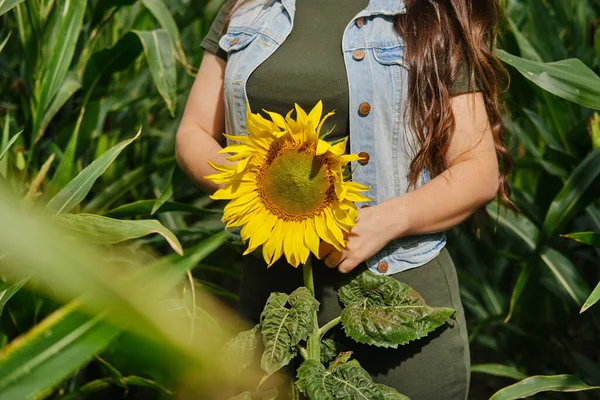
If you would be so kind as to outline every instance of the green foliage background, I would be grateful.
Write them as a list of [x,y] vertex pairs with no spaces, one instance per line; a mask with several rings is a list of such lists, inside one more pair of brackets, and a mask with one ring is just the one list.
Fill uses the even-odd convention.
[[[206,291],[235,307],[240,257],[226,241],[218,207],[188,181],[174,165],[174,137],[183,107],[202,55],[199,45],[222,1],[156,0],[0,0],[0,350],[0,399],[41,398],[169,398],[181,384],[182,371],[195,368],[208,353],[179,345],[178,331],[164,333],[166,315],[147,313],[150,301],[137,303],[128,285],[113,292],[98,283],[117,279],[124,273],[153,282],[145,270],[161,273],[159,281],[174,283],[155,289],[169,293],[167,310],[185,320],[183,331],[201,340],[212,320],[206,317],[196,298]],[[478,241],[467,225],[452,230],[448,244],[460,274],[461,292],[468,318],[473,368],[472,399],[511,399],[537,395],[541,398],[593,398],[592,386],[600,384],[600,318],[598,305],[600,273],[600,119],[592,111],[600,109],[600,28],[597,24],[600,0],[506,0],[501,56],[511,75],[505,123],[516,168],[510,178],[519,214],[506,213],[491,203]],[[36,224],[46,220],[104,249],[86,264],[57,251],[62,245],[34,232],[46,232]],[[90,325],[85,323],[103,307],[99,304],[118,305],[137,325],[155,328],[122,331],[123,316]],[[86,293],[89,310],[82,314],[70,300]],[[191,389],[197,398],[210,398],[211,391]],[[38,216],[31,221],[17,210],[28,210]],[[82,326],[89,326],[88,336],[75,334]],[[58,352],[49,352],[57,342],[63,345]],[[158,346],[157,338],[171,338]]]

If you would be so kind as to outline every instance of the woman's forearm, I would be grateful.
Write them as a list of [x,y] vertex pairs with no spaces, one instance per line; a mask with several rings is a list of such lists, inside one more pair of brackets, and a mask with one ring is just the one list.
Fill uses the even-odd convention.
[[390,235],[390,240],[405,236],[433,233],[447,230],[461,223],[478,209],[493,199],[497,192],[499,182],[497,165],[496,161],[484,161],[476,159],[471,159],[454,165],[424,185],[415,190],[382,203],[380,209],[381,221]]
[[198,127],[187,126],[189,127],[181,127],[177,133],[176,142],[176,159],[179,166],[201,189],[212,194],[221,186],[203,178],[216,172],[208,163],[209,160],[217,164],[231,164],[226,160],[227,154],[216,154],[223,147],[211,136]]

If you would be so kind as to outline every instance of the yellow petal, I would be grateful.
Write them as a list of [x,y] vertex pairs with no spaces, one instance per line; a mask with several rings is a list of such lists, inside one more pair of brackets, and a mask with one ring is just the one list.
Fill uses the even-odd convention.
[[320,241],[316,231],[315,224],[312,218],[306,221],[304,232],[304,243],[307,248],[317,257],[319,257],[319,247]]
[[308,117],[308,121],[311,123],[314,128],[318,127],[318,126],[320,122],[323,110],[323,105],[321,100],[319,100],[315,106],[309,113]]
[[343,140],[336,144],[330,147],[329,152],[339,156],[343,155],[346,152],[348,137],[347,137],[343,139]]
[[334,112],[329,112],[331,113],[326,114],[321,121],[317,127],[316,131],[319,136],[322,134],[320,133],[324,123],[329,117],[335,114]]
[[328,208],[324,209],[326,223],[329,231],[338,242],[340,244],[344,246],[345,242],[343,233],[336,223],[330,209]]
[[325,154],[331,147],[331,145],[327,142],[323,140],[318,140],[317,145],[316,154],[317,156]]
[[248,248],[244,254],[245,255],[250,253],[263,244],[268,240],[272,232],[274,226],[277,221],[277,217],[273,215],[266,211],[262,212],[264,213],[259,213],[254,221],[259,225],[250,238],[250,243]]

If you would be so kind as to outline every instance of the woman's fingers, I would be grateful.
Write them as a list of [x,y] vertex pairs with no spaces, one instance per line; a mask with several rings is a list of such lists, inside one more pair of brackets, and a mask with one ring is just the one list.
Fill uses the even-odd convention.
[[332,245],[324,241],[320,241],[319,252],[319,258],[322,259],[329,255],[332,252],[336,250]]
[[326,265],[330,268],[337,268],[337,267],[342,261],[342,253],[339,251],[335,250],[331,252],[326,256],[324,261]]

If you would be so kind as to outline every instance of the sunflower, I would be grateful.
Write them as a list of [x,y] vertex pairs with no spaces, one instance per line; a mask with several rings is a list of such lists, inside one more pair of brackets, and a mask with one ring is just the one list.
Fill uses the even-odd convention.
[[237,163],[229,165],[218,165],[208,162],[218,172],[205,178],[224,186],[213,194],[210,198],[221,200],[230,200],[224,209],[223,220],[227,227],[241,227],[240,235],[244,243],[249,242],[245,255],[262,246],[263,256],[269,267],[284,254],[289,264],[295,267],[306,262],[311,252],[318,257],[320,240],[327,242],[340,251],[345,245],[345,238],[355,224],[358,213],[354,202],[370,200],[360,193],[367,191],[367,187],[351,181],[344,181],[343,168],[349,162],[359,160],[359,155],[345,155],[347,138],[334,144],[328,143],[319,135],[324,122],[333,112],[322,117],[323,106],[320,100],[308,114],[299,106],[295,104],[296,120],[292,119],[292,109],[286,116],[266,111],[270,120],[252,112],[247,107],[246,123],[249,136],[224,136],[240,143],[227,146],[220,152],[232,154],[226,160]]

